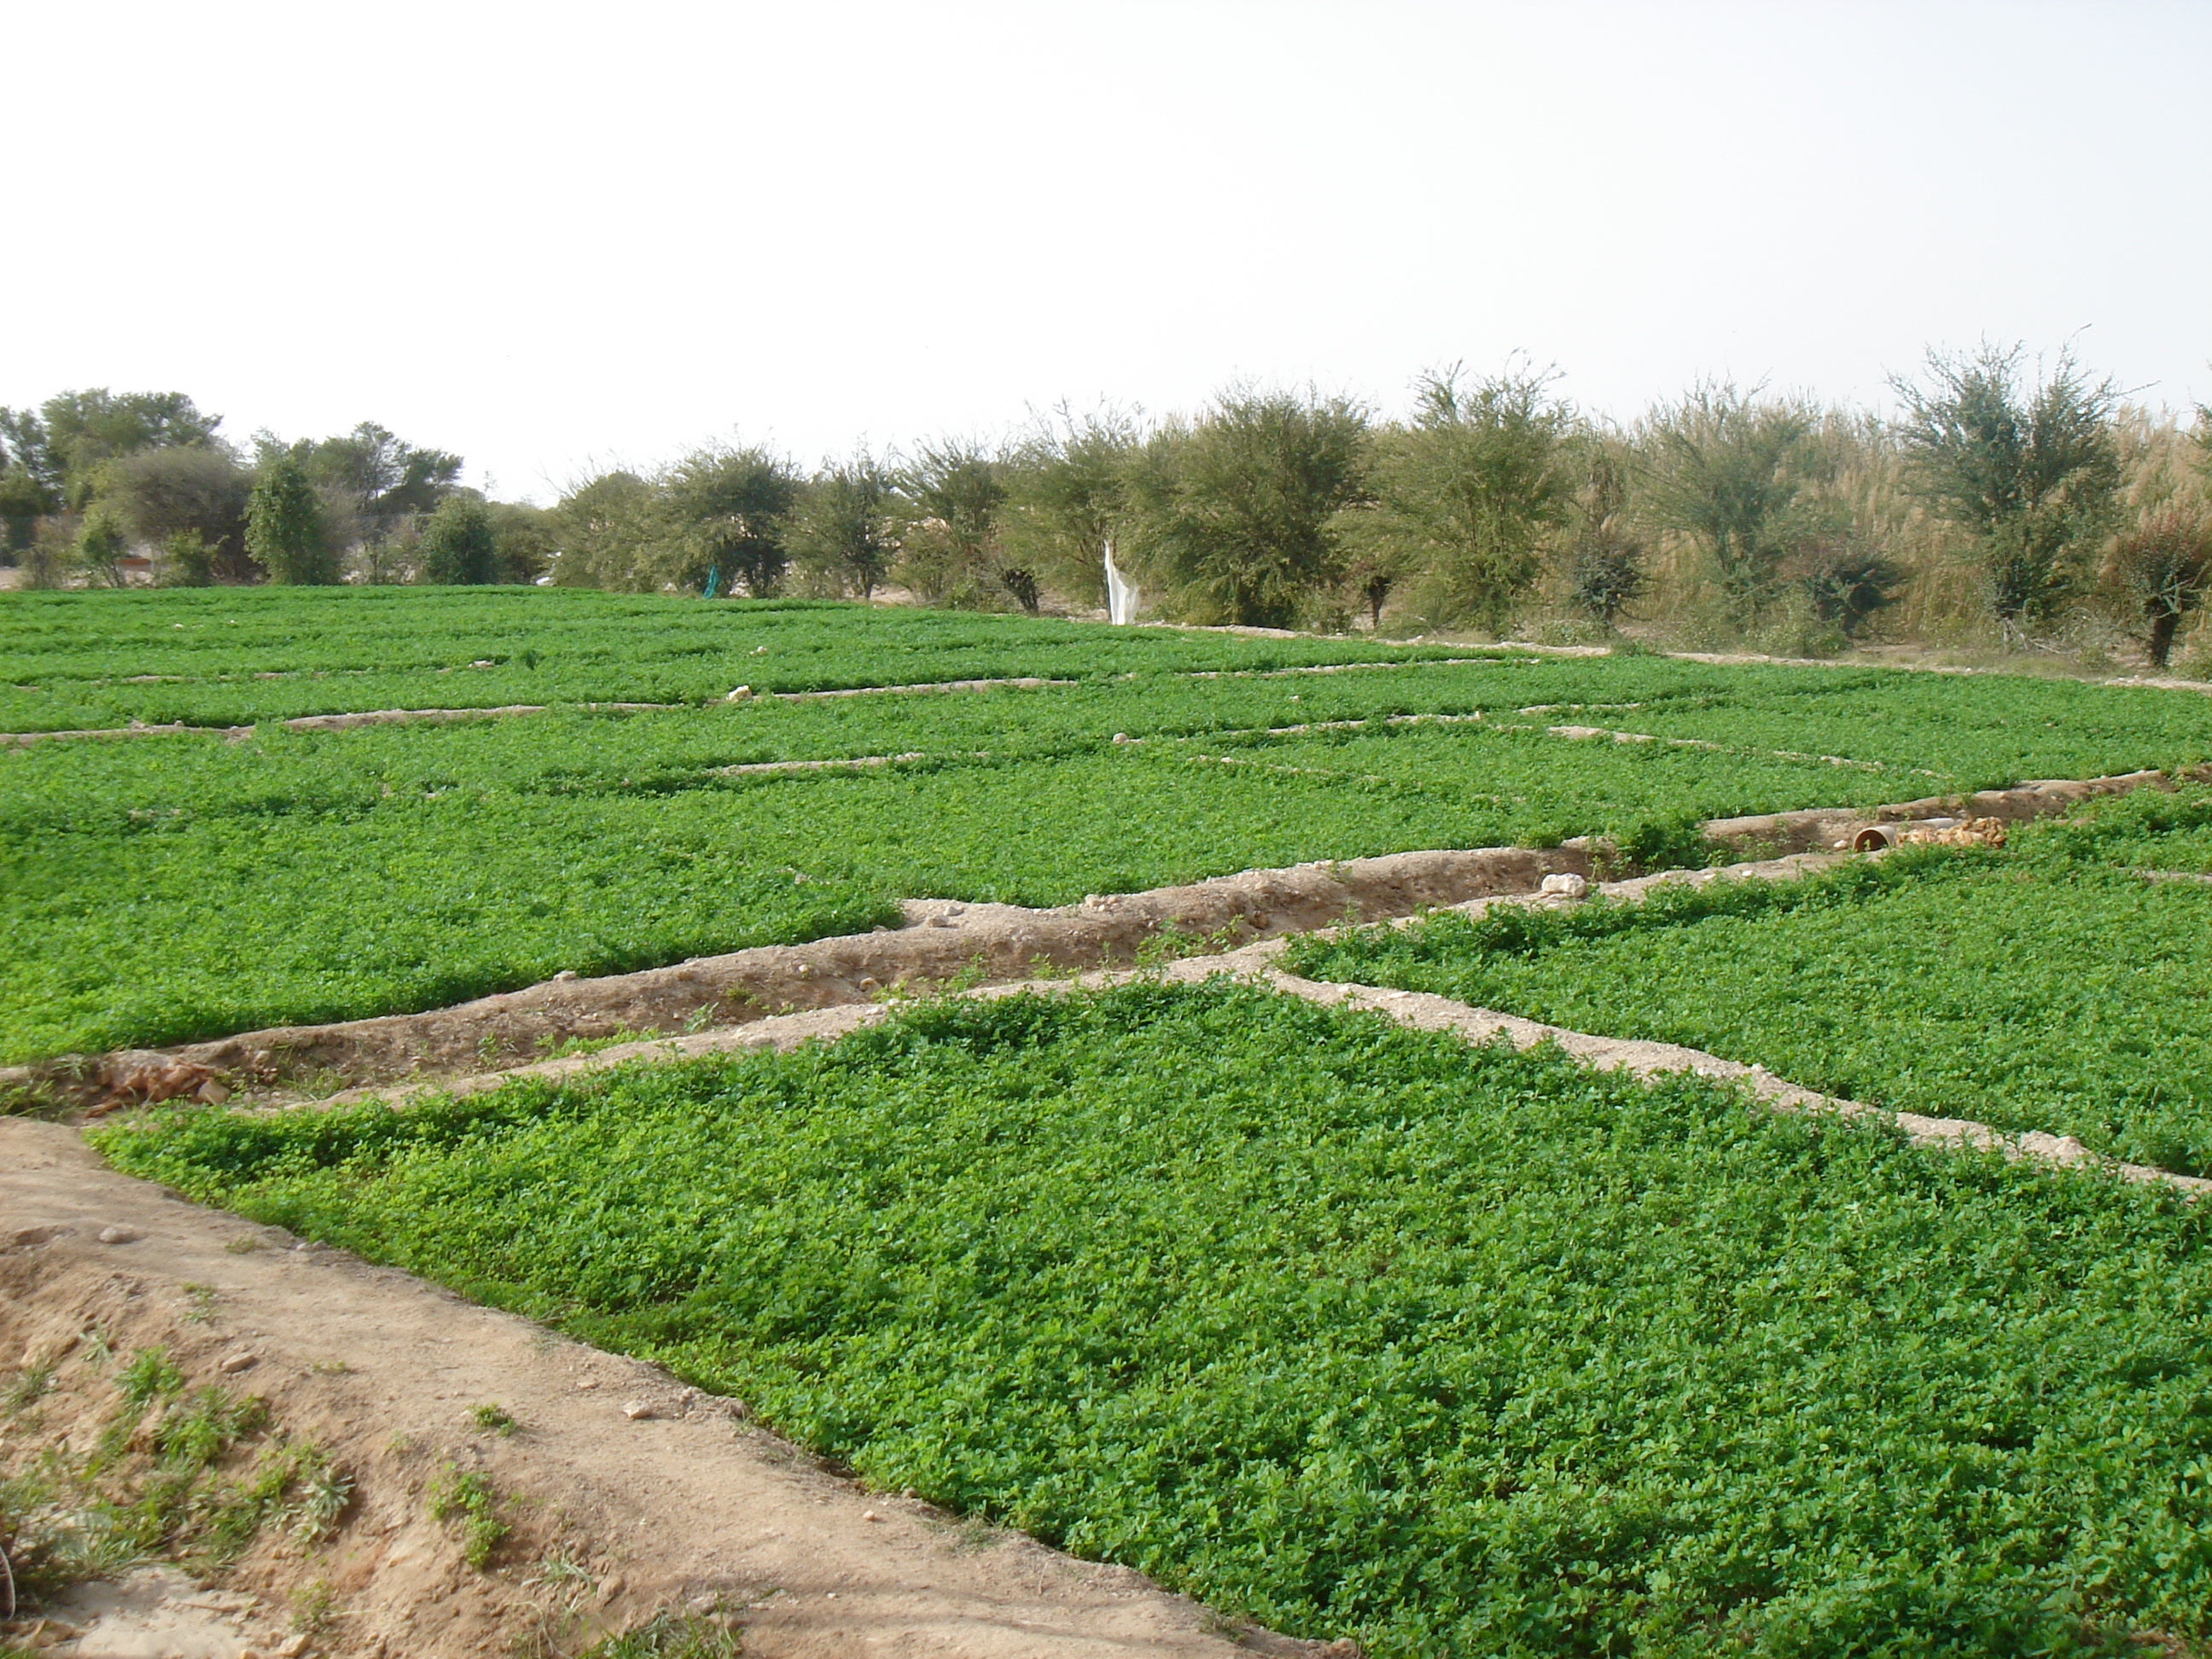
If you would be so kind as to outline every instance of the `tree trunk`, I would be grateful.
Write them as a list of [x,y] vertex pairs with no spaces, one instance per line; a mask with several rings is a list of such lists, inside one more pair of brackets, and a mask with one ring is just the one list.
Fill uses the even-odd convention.
[[2171,609],[2164,609],[2154,615],[2148,644],[2149,664],[2155,668],[2163,669],[2166,666],[2179,620],[2178,612]]
[[1370,632],[1379,634],[1381,612],[1392,585],[1389,580],[1378,578],[1370,580],[1364,585],[1364,594],[1370,617]]

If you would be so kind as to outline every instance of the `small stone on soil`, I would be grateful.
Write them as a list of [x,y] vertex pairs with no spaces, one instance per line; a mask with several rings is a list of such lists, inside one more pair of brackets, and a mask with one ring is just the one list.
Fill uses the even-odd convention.
[[116,1224],[103,1228],[97,1235],[100,1243],[112,1244],[135,1243],[144,1237],[140,1231],[126,1225]]

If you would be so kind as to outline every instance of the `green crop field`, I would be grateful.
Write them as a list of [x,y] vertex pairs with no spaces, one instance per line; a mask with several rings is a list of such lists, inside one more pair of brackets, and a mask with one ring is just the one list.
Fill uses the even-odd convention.
[[[1878,802],[2013,782],[2212,759],[2212,699],[2074,682],[1487,653],[1351,641],[1258,638],[823,605],[687,602],[560,591],[228,591],[0,595],[0,659],[54,702],[19,724],[244,717],[396,705],[459,706],[471,653],[505,652],[498,672],[540,673],[558,657],[593,662],[593,680],[477,685],[483,703],[551,699],[547,714],[301,733],[266,723],[237,741],[217,732],[38,742],[0,750],[0,1061],[203,1038],[263,1025],[413,1011],[575,971],[607,972],[878,926],[909,896],[1048,904],[1297,861],[1606,835],[1676,847],[1698,817]],[[764,693],[749,701],[617,715],[578,708],[577,700],[653,701],[670,662],[711,690],[742,676]],[[785,700],[765,690],[981,676],[1067,679],[1036,689]],[[1633,732],[1648,742],[1559,735],[1552,726]],[[878,762],[763,773],[743,768],[812,762]]]
[[1476,918],[1445,912],[1404,928],[1375,927],[1335,940],[1294,941],[1286,964],[1313,977],[1427,991],[1578,1030],[1677,1042],[1764,1066],[1798,1084],[1893,1109],[2077,1136],[2094,1149],[2192,1174],[2212,1171],[2212,884],[2151,877],[2212,872],[2212,791],[2190,787],[2172,794],[2148,790],[2095,805],[2079,821],[2023,826],[2003,850],[1911,848],[1802,880],[1659,889],[1642,902],[1595,902],[1570,910],[1498,909]]
[[773,693],[1012,676],[1094,678],[1127,672],[1433,659],[1463,653],[1433,646],[1300,638],[1257,639],[1154,628],[1111,630],[1088,624],[799,599],[703,604],[693,599],[573,589],[271,588],[5,594],[0,603],[0,732],[117,727],[134,720],[222,726],[356,710],[629,701],[694,704],[718,700],[739,684]]
[[[445,1282],[730,1394],[860,1476],[1146,1570],[1230,1613],[1388,1656],[2063,1653],[2212,1635],[2207,1218],[2172,1191],[1908,1144],[1882,1122],[1778,1116],[1709,1081],[1591,1073],[1554,1052],[1478,1047],[1244,986],[1137,983],[1106,993],[920,1004],[831,1046],[647,1066],[472,1097],[275,1115],[186,1107],[124,1120],[94,1137],[119,1168]],[[2077,682],[1213,635],[810,604],[730,604],[554,592],[0,595],[0,729],[257,726],[0,748],[0,1059],[14,1060],[430,1006],[537,981],[885,925],[906,896],[1053,904],[1271,864],[1595,836],[1693,859],[1699,817],[1887,801],[2212,760],[2212,699]],[[1909,851],[1796,884],[1719,884],[1626,906],[1445,917],[1293,947],[1303,972],[1436,990],[1577,1028],[1689,1042],[1876,1103],[2057,1131],[2172,1169],[2212,1168],[2204,1053],[2212,887],[2174,877],[2212,872],[2212,790],[2141,792],[1992,851]],[[544,712],[311,731],[278,723],[301,714],[526,704]],[[1050,681],[948,693],[870,689],[975,678]]]
[[2211,1247],[2205,1210],[2172,1193],[1984,1156],[1914,1149],[1881,1123],[1779,1116],[1693,1077],[1644,1082],[1219,982],[919,1006],[828,1048],[645,1066],[460,1099],[267,1116],[195,1109],[116,1127],[94,1137],[117,1164],[206,1200],[395,1263],[728,1392],[871,1482],[1012,1522],[1085,1555],[1120,1560],[1294,1634],[1355,1637],[1376,1655],[1855,1656],[2119,1651],[2137,1631],[2200,1639],[2212,1626]]

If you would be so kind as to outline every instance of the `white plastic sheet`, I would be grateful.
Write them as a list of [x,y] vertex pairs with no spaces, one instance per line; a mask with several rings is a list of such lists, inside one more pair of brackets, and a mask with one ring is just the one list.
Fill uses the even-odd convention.
[[1139,599],[1139,589],[1117,566],[1115,561],[1111,539],[1104,542],[1104,569],[1108,587],[1109,623],[1119,625],[1134,623]]

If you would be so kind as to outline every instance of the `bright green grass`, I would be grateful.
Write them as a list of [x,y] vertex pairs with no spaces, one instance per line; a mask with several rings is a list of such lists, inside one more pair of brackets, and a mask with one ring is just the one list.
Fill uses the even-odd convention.
[[[251,691],[257,662],[380,662],[400,672],[541,623],[622,673],[682,659],[720,683],[713,653],[757,638],[803,683],[1067,669],[1078,683],[1031,690],[754,701],[619,717],[577,712],[303,734],[266,725],[236,744],[214,735],[50,742],[0,750],[0,1063],[124,1044],[179,1042],[259,1025],[402,1012],[529,983],[562,968],[607,972],[878,922],[908,896],[1049,904],[1270,865],[1604,834],[1695,857],[1695,819],[1751,811],[1868,804],[2048,776],[2187,764],[2212,755],[2212,699],[2051,682],[1498,653],[1466,662],[1376,662],[1401,647],[1358,641],[1269,640],[809,603],[757,605],[552,592],[225,592],[0,596],[0,644],[109,671],[194,665]],[[1667,737],[1677,720],[1695,725],[1695,744],[1563,739],[1546,726],[1599,724]],[[835,769],[770,778],[732,768],[888,756],[915,757],[865,776]],[[423,696],[453,703],[450,676]]]
[[2137,869],[2212,870],[2212,793],[2197,787],[2171,795],[2148,789],[2099,806],[2081,823],[2024,827],[2004,851],[1908,850],[1798,881],[1659,890],[1640,904],[1593,903],[1571,911],[1442,914],[1405,929],[1375,928],[1335,941],[1298,941],[1287,959],[1296,971],[1316,977],[1428,991],[1574,1030],[1681,1043],[1766,1067],[1802,1085],[1889,1108],[2077,1136],[2097,1150],[2191,1173],[2212,1172],[2212,886],[2144,879]]
[[[902,896],[1048,905],[1307,860],[1534,841],[1749,805],[1795,805],[1830,787],[1826,768],[1677,750],[1586,744],[1471,726],[1394,728],[1346,746],[1334,769],[1221,762],[1182,744],[1099,744],[1090,752],[782,775],[614,776],[593,769],[592,738],[626,723],[571,720],[538,727],[542,740],[573,738],[572,772],[549,750],[484,772],[410,764],[388,733],[270,737],[252,746],[180,738],[0,757],[0,808],[20,829],[0,860],[0,1060],[188,1041],[262,1026],[404,1012],[524,986],[562,969],[610,973],[764,943],[789,943],[895,921]],[[82,787],[55,787],[82,758]]]
[[1017,1523],[1080,1553],[1127,1562],[1235,1613],[1317,1638],[1352,1635],[1377,1655],[1994,1655],[2112,1649],[2136,1630],[2200,1640],[2212,1627],[2212,1325],[2206,1212],[2172,1194],[1990,1157],[1914,1150],[1880,1124],[1778,1116],[1693,1077],[1645,1083],[1222,984],[925,1006],[825,1048],[634,1068],[561,1088],[537,1082],[457,1101],[281,1115],[152,1115],[94,1137],[118,1165],[205,1200],[399,1265],[749,1400],[772,1423],[878,1484]]
[[1017,676],[1091,679],[1133,672],[1270,668],[1304,663],[1424,659],[1468,654],[1461,649],[1382,641],[1273,639],[812,600],[725,601],[564,589],[270,588],[0,594],[0,732],[122,726],[131,720],[225,726],[285,717],[390,708],[470,708],[591,702],[708,702],[744,684],[763,693]]

